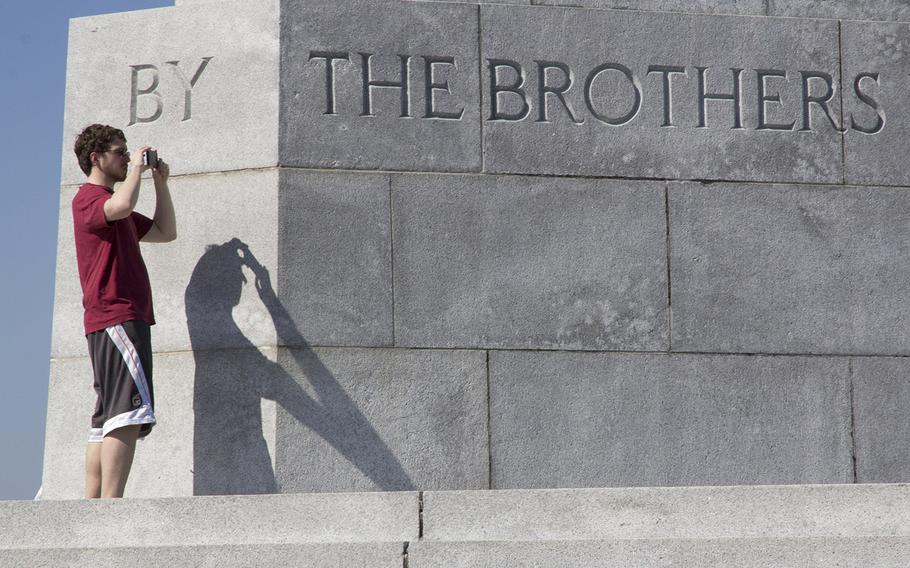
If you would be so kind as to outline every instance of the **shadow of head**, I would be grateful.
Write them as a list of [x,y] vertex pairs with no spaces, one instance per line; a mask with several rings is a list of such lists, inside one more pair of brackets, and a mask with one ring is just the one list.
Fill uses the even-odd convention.
[[205,312],[224,310],[229,314],[231,309],[239,303],[243,286],[247,281],[242,269],[250,255],[248,245],[235,238],[220,245],[209,245],[194,269],[185,293],[188,320],[192,320],[190,310],[198,310]]

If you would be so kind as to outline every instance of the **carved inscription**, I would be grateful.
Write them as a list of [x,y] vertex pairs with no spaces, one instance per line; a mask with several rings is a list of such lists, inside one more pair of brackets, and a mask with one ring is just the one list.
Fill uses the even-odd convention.
[[[169,81],[177,86],[168,88],[183,95],[183,113],[181,121],[186,121],[192,119],[192,92],[197,83],[213,57],[203,57],[201,62],[197,66],[191,77],[187,77],[178,60],[164,62],[161,66],[152,64],[131,65],[130,118],[128,125],[156,122],[162,115],[164,110],[163,96],[160,91],[162,67],[168,70],[167,76],[173,78]],[[155,110],[149,114],[141,115],[139,110],[140,98],[153,101]]]
[[[851,113],[845,120],[849,126],[840,125],[830,105],[838,92],[832,75],[823,71],[793,71],[774,69],[711,68],[703,66],[649,65],[642,76],[659,75],[658,85],[646,85],[634,70],[620,63],[603,63],[589,70],[580,86],[587,115],[607,126],[622,126],[639,119],[645,96],[657,97],[663,112],[659,124],[662,129],[688,126],[701,129],[718,126],[740,130],[744,129],[743,110],[745,104],[756,104],[758,119],[755,130],[807,131],[829,128],[842,133],[847,128],[866,134],[876,134],[885,127],[885,112],[869,90],[870,83],[880,87],[879,73],[858,73],[853,82],[853,96],[876,112],[877,120],[871,124],[861,122]],[[573,123],[580,124],[585,121],[569,102],[568,93],[578,87],[575,73],[566,63],[536,60],[536,84],[528,81],[528,70],[513,60],[487,58],[489,113],[486,120],[504,122],[521,122],[531,114],[534,100],[530,94],[536,88],[537,122],[551,122],[550,104],[560,108]],[[626,112],[608,111],[598,106],[596,96],[607,84],[616,92],[627,93],[613,104],[625,105]],[[781,89],[788,81],[799,81],[801,96],[798,108],[787,108],[781,96]],[[695,124],[681,125],[674,120],[674,110],[687,103],[696,105],[698,119]],[[754,73],[758,89],[755,98],[748,97],[742,89],[744,73]],[[695,78],[695,96],[688,100],[681,100],[676,91],[683,82]],[[772,122],[768,120],[769,108],[793,116],[789,122]],[[728,87],[724,90],[708,87],[720,83],[725,74]],[[548,75],[550,69],[556,69],[560,73]],[[549,78],[559,75],[561,82]],[[728,110],[724,113],[721,109],[725,104]],[[725,113],[729,118],[717,118]]]
[[464,107],[452,103],[452,94],[446,73],[456,73],[458,65],[455,57],[448,56],[395,54],[398,61],[398,75],[393,78],[379,78],[374,75],[374,60],[382,55],[358,51],[355,56],[348,52],[314,51],[309,52],[309,61],[325,66],[325,110],[323,114],[330,115],[337,115],[336,94],[336,65],[351,64],[354,59],[360,64],[360,117],[375,117],[374,106],[374,95],[377,89],[390,89],[399,91],[400,105],[398,112],[400,118],[414,118],[411,102],[413,84],[412,75],[412,63],[415,59],[422,62],[424,106],[421,118],[439,120],[461,120],[464,114]]
[[[653,120],[659,128],[689,127],[703,129],[711,127],[781,131],[850,130],[869,135],[880,133],[886,125],[886,113],[875,96],[882,83],[878,72],[861,72],[852,78],[852,96],[872,111],[861,120],[851,112],[841,123],[831,107],[838,88],[830,72],[814,70],[753,69],[653,64],[640,72],[619,62],[603,62],[579,75],[568,63],[552,60],[533,60],[533,66],[505,58],[486,58],[489,121],[514,123],[531,120],[537,123],[553,123],[559,115],[578,125],[590,120],[617,128],[640,120]],[[339,116],[337,71],[341,65],[357,65],[359,78],[358,107],[360,117],[376,117],[378,113],[374,97],[379,90],[398,92],[397,117],[439,120],[462,120],[466,104],[449,84],[460,68],[455,56],[435,55],[386,54],[314,50],[309,52],[309,61],[324,68],[324,115]],[[165,111],[162,77],[169,97],[176,90],[183,98],[182,122],[192,119],[192,92],[213,58],[204,56],[194,68],[175,60],[162,63],[131,65],[130,125],[156,122]],[[681,125],[673,115],[684,104],[696,106],[697,122]],[[661,117],[642,117],[643,102],[650,96],[660,101]],[[798,106],[782,98],[781,92],[791,83],[800,85]],[[396,62],[397,73],[381,75],[376,72],[376,60]],[[746,104],[754,104],[758,123],[744,126],[743,109]],[[752,73],[758,91],[744,92],[743,77]],[[412,103],[415,89],[423,95],[423,106],[415,111]],[[605,109],[601,94],[608,89],[614,95]],[[694,96],[682,97],[679,93],[691,91],[694,82]],[[771,113],[788,120],[771,120]],[[350,89],[340,96],[351,97]],[[420,77],[414,80],[414,67]]]
[[[754,69],[656,63],[640,69],[609,60],[582,71],[557,60],[535,60],[530,64],[506,58],[488,58],[484,61],[487,83],[488,121],[511,123],[527,121],[546,124],[562,120],[581,125],[589,121],[618,128],[638,121],[661,128],[717,128],[786,131],[854,131],[873,136],[884,129],[887,116],[876,97],[882,83],[878,72],[861,72],[851,79],[851,96],[870,109],[860,118],[851,113],[841,118],[832,106],[839,92],[832,74],[823,70]],[[324,115],[339,116],[339,96],[349,101],[356,96],[357,106],[345,106],[348,112],[357,107],[360,117],[371,118],[393,112],[400,118],[461,120],[464,115],[466,93],[459,93],[449,85],[461,68],[456,57],[436,55],[385,54],[314,50],[309,53],[310,63],[323,67]],[[398,91],[398,108],[376,108],[375,93],[381,90]],[[357,91],[349,84],[339,93],[338,72],[344,65],[359,76]],[[659,102],[660,116],[648,117],[642,112],[648,99]],[[379,58],[397,72],[376,75],[376,62]],[[422,112],[411,107],[414,96],[422,91],[424,102]],[[747,125],[743,114],[749,104],[757,118]],[[692,120],[681,122],[675,116],[687,106]],[[423,67],[422,80],[413,76],[418,64]],[[757,90],[744,90],[747,79],[755,83]]]

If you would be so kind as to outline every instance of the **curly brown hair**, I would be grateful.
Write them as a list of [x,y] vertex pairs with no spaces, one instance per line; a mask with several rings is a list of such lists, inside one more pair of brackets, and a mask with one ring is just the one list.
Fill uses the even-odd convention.
[[74,151],[77,157],[81,169],[86,175],[90,175],[92,167],[91,154],[93,152],[103,153],[109,150],[112,143],[116,140],[121,140],[127,142],[122,130],[107,125],[97,124],[92,124],[84,129],[77,137],[75,142]]

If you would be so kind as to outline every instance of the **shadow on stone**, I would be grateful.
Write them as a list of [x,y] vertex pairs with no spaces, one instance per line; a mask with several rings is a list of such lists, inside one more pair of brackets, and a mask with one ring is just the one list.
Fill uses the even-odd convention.
[[[268,272],[238,238],[222,244],[209,246],[195,267],[185,294],[186,317],[196,366],[194,393],[194,495],[277,493],[280,489],[263,434],[261,403],[263,399],[275,400],[292,416],[327,441],[381,490],[414,490],[414,484],[398,460],[294,325],[272,287]],[[239,302],[246,279],[242,269],[245,264],[256,275],[254,284],[275,325],[280,345],[292,346],[287,352],[318,397],[312,398],[283,367],[263,356],[244,335],[233,318],[232,310]],[[230,350],[206,349],[206,339],[213,333],[224,339]]]

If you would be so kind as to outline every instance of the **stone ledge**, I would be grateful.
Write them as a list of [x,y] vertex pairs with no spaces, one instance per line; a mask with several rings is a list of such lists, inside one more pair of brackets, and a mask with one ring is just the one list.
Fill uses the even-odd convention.
[[0,502],[0,550],[21,549],[228,545],[382,542],[401,542],[418,539],[418,493],[413,492],[190,497],[186,498],[42,501],[34,502]]
[[104,550],[156,552],[165,554],[232,551],[236,560],[256,551],[273,555],[296,550],[318,550],[379,551],[400,556],[406,542],[411,561],[429,551],[542,552],[555,549],[565,551],[643,550],[728,550],[728,546],[744,551],[799,549],[835,553],[853,548],[906,551],[910,541],[910,484],[866,485],[763,486],[423,492],[423,535],[418,528],[420,494],[411,492],[315,494],[227,497],[19,502],[0,502],[0,545],[5,561],[32,551],[38,556]]
[[372,543],[330,543],[208,546],[188,546],[112,548],[60,548],[4,550],[1,563],[4,568],[68,567],[121,568],[126,565],[137,566],[166,566],[170,568],[282,567],[303,565],[312,568],[401,568],[403,548],[402,542]]
[[847,485],[809,485],[649,488],[520,490],[429,492],[423,494],[424,541],[517,541],[542,540],[666,539],[833,537],[910,537],[910,485]]
[[576,566],[614,568],[652,568],[656,566],[675,566],[707,568],[758,568],[799,566],[803,568],[828,568],[835,566],[846,568],[903,568],[910,553],[910,537],[875,537],[867,538],[701,539],[573,541],[501,542],[418,542],[409,547],[409,567],[414,568],[498,568],[504,566]]

